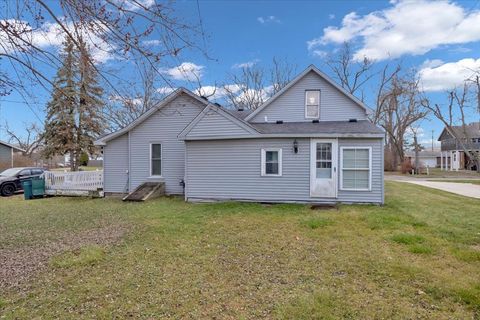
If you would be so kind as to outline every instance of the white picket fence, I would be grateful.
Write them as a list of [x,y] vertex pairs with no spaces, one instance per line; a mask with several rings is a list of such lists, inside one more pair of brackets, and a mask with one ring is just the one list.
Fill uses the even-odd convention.
[[48,171],[44,172],[45,186],[45,193],[48,195],[70,195],[74,196],[93,195],[103,196],[103,170],[99,170],[97,171],[65,172],[58,172]]

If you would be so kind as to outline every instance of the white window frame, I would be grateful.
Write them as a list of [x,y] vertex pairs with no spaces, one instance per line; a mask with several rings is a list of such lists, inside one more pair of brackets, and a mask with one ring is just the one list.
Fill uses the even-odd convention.
[[[282,176],[282,161],[283,163],[282,156],[282,148],[262,148],[261,151],[261,176],[274,177],[278,177]],[[266,152],[278,152],[278,174],[270,174],[266,173]]]
[[[319,119],[320,117],[320,97],[321,95],[320,90],[316,90],[312,89],[310,90],[305,90],[305,119]],[[314,117],[310,116],[308,116],[307,109],[308,104],[307,103],[307,96],[308,92],[316,92],[318,96],[317,102],[318,101],[317,109],[318,113],[317,111],[318,116]],[[309,105],[312,106],[314,105]]]
[[[163,143],[161,142],[150,142],[149,147],[149,171],[150,177],[158,178],[162,178],[163,176],[164,165],[163,156]],[[153,145],[157,145],[158,143],[161,147],[161,159],[160,157],[161,165],[161,174],[159,175],[153,175],[152,172],[152,148]]]
[[[344,146],[340,148],[340,190],[347,191],[371,191],[372,181],[372,147],[354,146],[356,147]],[[367,168],[344,168],[343,166],[343,162],[344,150],[368,150],[369,158],[369,167]],[[356,171],[367,170],[369,171],[368,178],[369,179],[368,184],[368,188],[359,189],[357,188],[345,188],[343,185],[343,176],[344,170],[349,170]]]

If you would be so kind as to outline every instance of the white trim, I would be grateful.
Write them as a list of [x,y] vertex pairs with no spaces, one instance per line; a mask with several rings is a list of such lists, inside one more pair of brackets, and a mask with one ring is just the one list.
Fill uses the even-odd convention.
[[286,85],[283,89],[278,92],[272,97],[269,99],[262,105],[244,119],[245,121],[249,121],[279,97],[311,71],[315,72],[318,75],[329,83],[342,93],[349,98],[365,111],[365,117],[368,109],[365,104],[353,95],[348,92],[324,73],[317,68],[313,65],[311,65],[307,68],[295,78]]
[[[261,151],[261,176],[264,177],[281,177],[282,175],[282,161],[283,163],[282,154],[282,148],[262,148]],[[266,152],[278,152],[278,174],[267,174],[266,171]]]
[[[149,178],[163,178],[164,161],[163,160],[163,143],[159,141],[154,141],[149,143]],[[152,145],[155,145],[158,144],[161,146],[161,155],[160,159],[161,163],[161,174],[159,175],[153,175],[152,172]]]
[[[338,139],[311,139],[310,142],[310,198],[338,198],[338,182],[337,184],[338,176],[338,170],[337,172],[338,164]],[[317,150],[317,143],[331,143],[332,147],[331,153],[332,159],[331,158],[332,168],[332,175],[331,179],[333,184],[334,195],[330,196],[320,195],[314,194],[314,185],[317,179],[316,174],[316,164],[317,160],[316,156]]]
[[[372,181],[372,147],[366,146],[341,146],[340,149],[340,190],[345,191],[371,191]],[[369,152],[369,168],[359,168],[355,169],[351,168],[344,169],[343,164],[343,151],[346,150],[365,150],[366,148]],[[343,171],[345,170],[359,171],[364,170],[364,171],[368,170],[369,172],[369,176],[368,187],[367,189],[345,188],[343,186]]]
[[331,133],[302,133],[268,134],[262,134],[258,134],[244,135],[235,135],[213,136],[184,137],[178,139],[187,141],[202,140],[213,140],[236,139],[245,139],[268,138],[359,138],[376,139],[380,139],[384,138],[385,134],[359,134],[357,133],[353,134]]
[[217,106],[213,104],[209,104],[176,136],[180,139],[185,139],[192,129],[211,111],[223,117],[231,122],[236,125],[245,130],[250,134],[258,134],[258,131],[255,129],[248,123],[244,121],[233,116],[222,108]]
[[137,126],[150,117],[154,113],[164,107],[175,99],[182,94],[185,94],[203,104],[202,108],[208,105],[208,101],[203,99],[194,93],[185,88],[181,87],[173,92],[162,100],[155,106],[149,109],[128,125],[125,127],[98,139],[94,143],[94,145],[105,145],[109,141],[129,131]]
[[[305,90],[305,119],[319,119],[320,117],[320,100],[321,94],[319,89],[309,89]],[[307,102],[307,93],[309,92],[316,92],[318,97],[317,98],[318,103],[317,108],[317,115],[316,117],[308,116],[307,109],[308,106],[315,106],[313,105],[308,105]]]

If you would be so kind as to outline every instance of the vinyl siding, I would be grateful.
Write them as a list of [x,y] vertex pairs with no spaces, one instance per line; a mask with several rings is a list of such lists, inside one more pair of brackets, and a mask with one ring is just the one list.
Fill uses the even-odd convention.
[[4,168],[8,168],[11,167],[12,163],[12,148],[4,145],[2,144],[0,144],[0,169]]
[[364,109],[359,106],[348,97],[326,81],[313,71],[311,71],[269,105],[250,120],[250,122],[263,122],[266,115],[269,122],[274,122],[280,120],[291,122],[312,121],[312,119],[305,119],[305,90],[320,90],[320,121],[342,121],[354,118],[361,120],[366,119],[366,113]]
[[[299,151],[296,155],[293,151],[293,139],[251,139],[203,141],[187,141],[187,166],[188,170],[187,193],[187,200],[193,201],[206,200],[243,200],[277,202],[330,202],[334,201],[351,202],[382,203],[383,199],[383,182],[381,157],[382,139],[339,139],[339,153],[341,146],[372,146],[372,191],[338,191],[338,199],[326,198],[310,198],[310,138],[298,139]],[[281,177],[261,177],[261,148],[282,148],[282,154],[283,160]]]
[[110,193],[125,193],[129,190],[127,189],[128,177],[128,133],[111,140],[103,149],[104,165],[104,191]]
[[[147,181],[165,181],[166,193],[171,194],[183,194],[183,188],[180,184],[180,180],[184,179],[184,170],[185,146],[184,142],[178,139],[178,134],[203,110],[204,106],[199,102],[186,95],[182,95],[177,98],[161,109],[153,114],[141,124],[130,131],[130,191]],[[162,143],[162,178],[150,177],[150,143]]]
[[192,129],[187,135],[187,137],[202,137],[209,136],[232,135],[247,135],[250,133],[240,126],[224,116],[220,114],[214,110],[209,110],[205,115]]

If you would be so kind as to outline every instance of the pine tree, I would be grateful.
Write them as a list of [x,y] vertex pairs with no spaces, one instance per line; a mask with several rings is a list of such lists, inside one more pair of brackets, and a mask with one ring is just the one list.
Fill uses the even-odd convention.
[[47,106],[47,116],[45,130],[46,156],[70,154],[70,167],[72,171],[78,170],[81,154],[86,153],[92,154],[94,150],[93,141],[103,131],[104,127],[100,116],[103,105],[102,97],[103,91],[97,80],[98,75],[94,66],[87,46],[81,37],[77,42],[79,45],[78,49],[68,38],[65,42],[64,52],[62,56],[64,61],[63,66],[58,70],[55,82],[51,100]]

